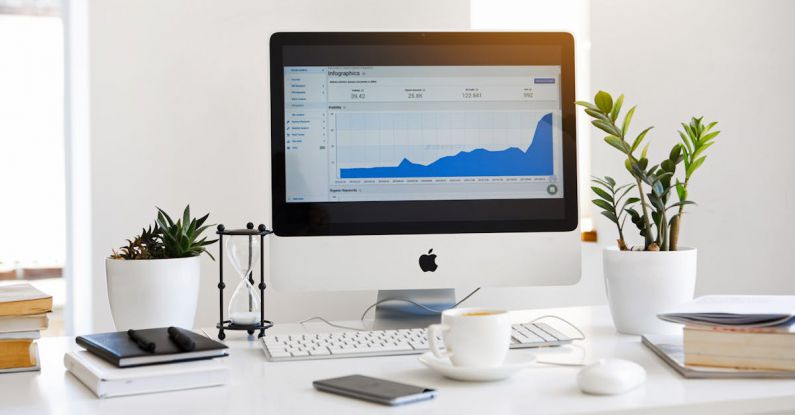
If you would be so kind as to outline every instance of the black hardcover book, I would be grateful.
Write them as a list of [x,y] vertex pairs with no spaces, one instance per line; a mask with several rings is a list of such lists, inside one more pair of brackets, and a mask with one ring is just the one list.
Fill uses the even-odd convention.
[[136,334],[156,344],[154,352],[149,352],[143,349],[125,332],[116,332],[95,334],[76,337],[76,343],[93,354],[119,367],[127,367],[205,359],[226,356],[227,345],[188,330],[180,329],[180,332],[192,339],[195,343],[195,348],[191,351],[185,353],[169,335],[168,328],[159,328],[136,330]]

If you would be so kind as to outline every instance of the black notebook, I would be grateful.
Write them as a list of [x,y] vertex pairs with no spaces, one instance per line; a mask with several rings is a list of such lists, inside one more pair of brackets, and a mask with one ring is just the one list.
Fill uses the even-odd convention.
[[188,352],[183,352],[169,336],[167,328],[160,328],[136,330],[138,334],[155,343],[156,347],[154,352],[149,352],[142,349],[128,336],[127,332],[116,332],[95,334],[76,337],[76,343],[95,355],[119,367],[126,367],[177,362],[226,356],[227,345],[187,330],[181,330],[183,334],[190,337],[195,343],[195,350]]

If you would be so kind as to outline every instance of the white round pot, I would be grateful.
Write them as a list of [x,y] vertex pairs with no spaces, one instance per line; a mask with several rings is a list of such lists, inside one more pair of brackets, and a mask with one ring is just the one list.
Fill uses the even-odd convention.
[[679,304],[692,300],[694,295],[697,267],[697,250],[693,248],[681,248],[676,251],[649,252],[643,251],[621,251],[617,248],[606,248],[603,252],[603,266],[608,302],[616,329],[620,333],[637,335],[646,334],[681,334],[681,326],[661,321],[656,315]]
[[106,259],[106,270],[108,295],[113,318],[117,330],[139,329],[174,326],[192,330],[197,307],[200,277],[200,257],[140,260]]

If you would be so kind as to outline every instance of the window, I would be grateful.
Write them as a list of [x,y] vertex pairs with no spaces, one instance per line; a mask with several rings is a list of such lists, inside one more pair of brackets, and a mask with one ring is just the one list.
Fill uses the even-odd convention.
[[0,83],[0,214],[0,285],[27,280],[41,290],[54,296],[54,309],[46,335],[63,335],[63,310],[65,298],[65,285],[62,275],[65,253],[65,199],[63,113],[63,28],[60,16],[60,2],[56,0],[0,0]]

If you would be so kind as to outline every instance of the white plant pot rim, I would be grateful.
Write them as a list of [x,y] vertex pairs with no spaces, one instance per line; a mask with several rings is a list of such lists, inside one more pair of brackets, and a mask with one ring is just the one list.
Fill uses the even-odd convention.
[[200,254],[195,256],[184,257],[174,258],[157,258],[135,259],[113,258],[109,257],[105,259],[108,261],[132,262],[143,261],[159,261],[182,260],[191,260],[196,258],[200,258]]
[[651,255],[668,254],[674,254],[678,252],[688,252],[697,251],[697,248],[689,247],[680,247],[675,251],[641,251],[625,250],[621,250],[616,246],[609,246],[609,247],[602,248],[607,251],[622,253],[641,254]]

